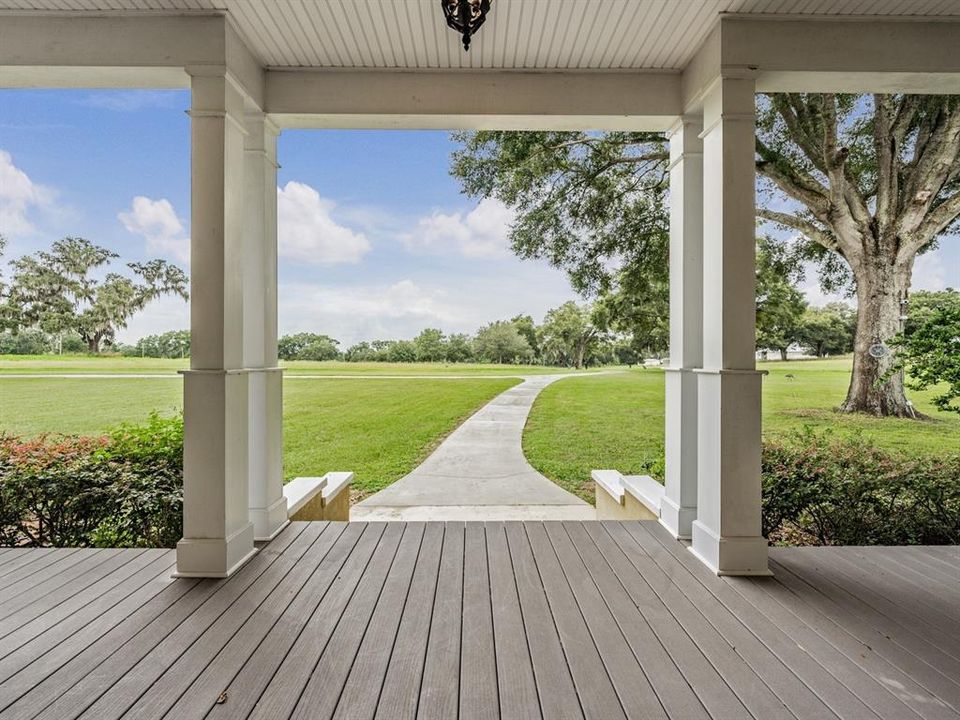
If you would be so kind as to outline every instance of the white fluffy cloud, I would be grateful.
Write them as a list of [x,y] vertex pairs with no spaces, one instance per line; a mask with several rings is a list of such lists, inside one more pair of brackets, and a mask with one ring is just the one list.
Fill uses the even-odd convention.
[[14,164],[12,157],[8,152],[0,149],[0,233],[9,236],[19,236],[32,234],[36,229],[30,218],[32,211],[46,209],[52,205],[54,194],[52,190],[32,181],[28,175]]
[[306,184],[290,181],[282,188],[278,188],[278,243],[280,256],[292,260],[319,265],[354,264],[359,262],[365,254],[371,250],[371,244],[363,233],[358,233],[337,223],[332,217],[335,202],[321,197],[315,189]]
[[152,253],[158,253],[172,256],[181,262],[189,263],[190,241],[171,203],[165,199],[153,200],[143,196],[137,196],[133,199],[130,211],[118,213],[118,218],[125,228],[130,232],[145,238],[148,250]]
[[465,215],[458,213],[447,214],[438,212],[419,220],[415,231],[401,235],[401,241],[410,250],[428,252],[455,252],[469,258],[499,258],[509,255],[509,234],[514,215],[510,209],[498,200],[488,198],[483,200],[471,211]]
[[408,278],[392,284],[379,286],[361,285],[330,287],[299,283],[280,285],[279,312],[283,333],[307,331],[327,333],[344,342],[344,348],[362,339],[411,337],[427,326],[447,327],[459,321],[455,308],[450,305],[443,291],[424,289]]

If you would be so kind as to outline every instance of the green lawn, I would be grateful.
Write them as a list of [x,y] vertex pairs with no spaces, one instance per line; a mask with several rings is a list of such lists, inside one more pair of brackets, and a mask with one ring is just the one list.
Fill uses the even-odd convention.
[[[515,378],[463,379],[294,379],[285,384],[284,411],[285,476],[315,475],[334,470],[353,470],[357,476],[354,488],[366,494],[381,489],[411,470],[450,432],[488,400],[518,382]],[[66,379],[62,378],[0,378],[0,432],[29,435],[47,432],[97,434],[122,421],[140,422],[153,410],[170,413],[181,408],[182,385],[177,375],[167,378]]]
[[[382,363],[376,362],[354,363],[335,361],[314,362],[308,361],[280,362],[288,374],[325,375],[443,375],[458,376],[463,375],[506,376],[579,372],[586,374],[597,371],[591,369],[579,371],[563,368],[529,365],[422,363]],[[189,360],[77,355],[60,356],[56,355],[32,356],[0,355],[0,374],[173,374],[188,367]]]
[[[615,375],[564,379],[548,387],[535,402],[524,435],[524,450],[532,465],[567,489],[591,500],[590,470],[598,468],[614,468],[626,473],[661,474],[658,464],[663,452],[663,374],[660,370],[640,369]],[[769,372],[763,382],[763,420],[765,436],[783,435],[807,425],[837,433],[859,433],[887,449],[923,453],[954,451],[960,450],[960,416],[936,411],[929,401],[933,392],[910,393],[919,410],[932,418],[924,422],[836,414],[833,409],[842,402],[849,378],[850,362],[849,358],[823,360],[761,363],[760,368]]]

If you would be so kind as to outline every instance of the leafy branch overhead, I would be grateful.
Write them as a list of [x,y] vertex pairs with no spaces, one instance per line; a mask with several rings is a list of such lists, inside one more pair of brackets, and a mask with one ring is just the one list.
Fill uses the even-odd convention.
[[[950,96],[779,94],[759,98],[756,157],[759,185],[759,216],[789,232],[787,261],[795,268],[813,260],[825,291],[852,290],[857,294],[858,311],[853,374],[843,410],[912,416],[899,376],[886,373],[894,359],[889,355],[871,356],[870,347],[888,343],[897,335],[908,294],[915,257],[957,229],[960,216],[960,98]],[[459,132],[451,170],[469,196],[498,198],[518,213],[510,237],[517,256],[542,259],[567,272],[574,288],[585,295],[614,296],[606,303],[607,317],[632,326],[649,337],[665,332],[668,240],[668,155],[665,137],[657,133],[521,132]],[[759,299],[760,338],[782,343],[783,331],[800,313],[798,298],[782,286],[767,285]],[[659,316],[660,327],[645,321]]]

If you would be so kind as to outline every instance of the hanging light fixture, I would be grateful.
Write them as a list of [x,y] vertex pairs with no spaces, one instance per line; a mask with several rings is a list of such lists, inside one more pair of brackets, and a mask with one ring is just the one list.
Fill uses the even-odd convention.
[[477,32],[484,21],[491,6],[491,0],[440,0],[446,21],[449,27],[461,34],[464,50],[468,51],[470,47],[471,36]]

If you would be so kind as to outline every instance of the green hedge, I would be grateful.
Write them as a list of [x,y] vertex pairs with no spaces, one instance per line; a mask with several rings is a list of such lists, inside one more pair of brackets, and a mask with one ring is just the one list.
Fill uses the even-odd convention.
[[763,533],[772,540],[789,544],[864,545],[955,544],[960,543],[960,453],[931,456],[910,456],[886,452],[859,438],[834,439],[828,434],[808,430],[782,440],[765,442],[762,463],[763,504]]
[[126,547],[173,547],[182,535],[182,419],[152,415],[144,425],[123,425],[106,437],[92,438],[69,436],[42,436],[33,440],[0,435],[0,545]]

